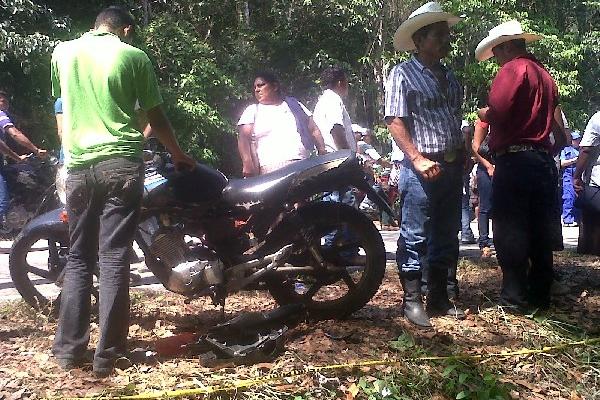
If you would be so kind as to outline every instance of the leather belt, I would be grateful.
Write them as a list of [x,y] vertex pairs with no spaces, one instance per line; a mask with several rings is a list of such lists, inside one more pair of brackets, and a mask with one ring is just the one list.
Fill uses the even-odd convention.
[[540,146],[536,146],[527,144],[519,144],[517,145],[511,145],[505,148],[495,152],[495,156],[501,156],[510,153],[515,153],[527,151],[534,151],[541,152],[549,154],[549,151],[545,148]]
[[433,161],[451,163],[464,160],[464,152],[461,148],[447,151],[435,153],[424,153],[423,156]]

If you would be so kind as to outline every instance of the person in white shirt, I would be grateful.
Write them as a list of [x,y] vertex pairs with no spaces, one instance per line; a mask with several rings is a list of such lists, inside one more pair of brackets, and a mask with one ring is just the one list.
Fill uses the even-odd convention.
[[353,133],[351,120],[342,99],[347,97],[349,88],[347,78],[345,72],[342,68],[334,66],[324,70],[321,75],[321,83],[325,90],[319,99],[314,109],[313,118],[323,137],[327,152],[331,152],[343,149],[357,150],[356,142]]
[[592,116],[587,125],[579,146],[579,153],[573,178],[573,185],[578,197],[578,201],[585,200],[580,205],[582,210],[578,248],[579,253],[596,255],[600,255],[600,213],[597,211],[600,207],[600,110]]
[[271,172],[281,168],[293,162],[307,158],[315,147],[320,155],[325,153],[325,146],[320,132],[313,120],[312,115],[306,107],[293,97],[285,97],[282,92],[280,83],[272,73],[266,72],[257,73],[254,83],[254,95],[258,102],[247,107],[238,121],[238,148],[242,161],[244,177],[254,176]]

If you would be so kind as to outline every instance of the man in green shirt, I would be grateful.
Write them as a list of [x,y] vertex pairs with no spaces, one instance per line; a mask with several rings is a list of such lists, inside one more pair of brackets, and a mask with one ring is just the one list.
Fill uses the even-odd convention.
[[129,268],[128,253],[138,220],[143,190],[142,134],[136,127],[135,108],[137,102],[146,113],[154,134],[171,153],[174,164],[179,167],[193,168],[196,163],[181,150],[161,106],[162,100],[151,63],[144,52],[122,41],[130,37],[134,29],[134,20],[130,13],[120,7],[109,7],[98,15],[94,29],[77,39],[59,44],[54,51],[52,58],[52,88],[54,97],[61,97],[63,102],[63,128],[62,132],[66,166],[69,172],[67,180],[67,208],[71,245],[62,288],[59,320],[53,351],[59,365],[65,369],[75,368],[82,364],[89,340],[92,278],[95,265],[99,265],[99,339],[94,356],[93,371],[97,376],[106,376],[112,371],[116,360],[125,356],[129,321]]

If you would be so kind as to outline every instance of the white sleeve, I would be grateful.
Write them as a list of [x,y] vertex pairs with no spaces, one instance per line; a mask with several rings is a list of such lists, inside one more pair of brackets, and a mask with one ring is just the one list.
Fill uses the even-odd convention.
[[600,145],[600,112],[598,112],[592,116],[587,125],[580,143],[580,147],[592,147]]
[[245,109],[240,118],[237,124],[237,126],[252,124],[254,123],[256,117],[257,109],[258,108],[257,104],[252,104]]

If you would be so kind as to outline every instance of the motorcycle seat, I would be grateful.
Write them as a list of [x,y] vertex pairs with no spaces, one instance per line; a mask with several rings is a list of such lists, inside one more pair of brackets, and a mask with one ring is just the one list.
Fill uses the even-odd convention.
[[328,169],[332,162],[339,160],[344,160],[354,155],[349,149],[339,151],[295,162],[273,172],[258,176],[244,179],[233,179],[229,181],[227,186],[223,189],[223,200],[236,207],[240,207],[249,208],[256,205],[266,203],[280,203],[287,200],[290,190],[298,179],[306,172],[317,168],[320,170]]

